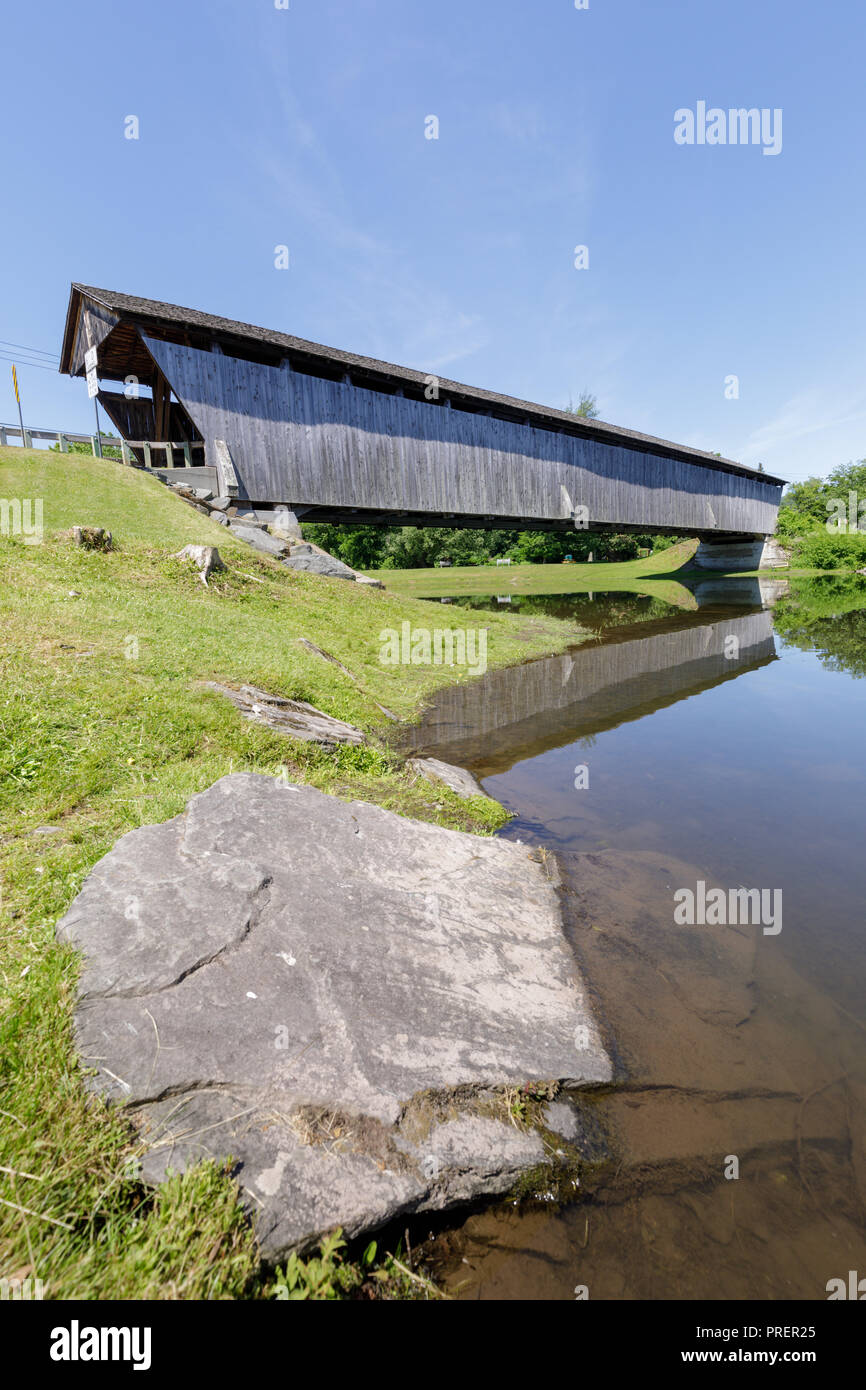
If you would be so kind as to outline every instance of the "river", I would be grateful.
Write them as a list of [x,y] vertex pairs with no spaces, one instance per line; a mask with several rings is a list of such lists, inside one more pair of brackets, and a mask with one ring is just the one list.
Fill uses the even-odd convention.
[[[561,656],[523,664],[441,692],[413,733],[414,748],[468,768],[513,815],[502,835],[557,854],[566,925],[616,1066],[614,1085],[569,1097],[578,1147],[587,1159],[569,1185],[544,1184],[526,1200],[483,1207],[431,1236],[426,1252],[439,1280],[461,1298],[826,1299],[828,1280],[866,1274],[866,981],[864,811],[866,807],[866,583],[831,577],[778,583],[712,579],[665,597],[629,592],[452,600],[479,610],[544,611],[573,622],[581,642]],[[700,908],[717,887],[715,913]]]

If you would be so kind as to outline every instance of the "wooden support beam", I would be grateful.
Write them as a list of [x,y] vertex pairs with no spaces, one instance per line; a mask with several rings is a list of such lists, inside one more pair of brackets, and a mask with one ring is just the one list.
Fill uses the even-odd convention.
[[225,440],[221,439],[213,439],[213,458],[217,471],[220,495],[232,497],[237,497],[239,488],[238,481],[230,451]]
[[164,441],[169,434],[170,389],[166,380],[161,372],[157,372],[153,385],[154,419],[156,441]]

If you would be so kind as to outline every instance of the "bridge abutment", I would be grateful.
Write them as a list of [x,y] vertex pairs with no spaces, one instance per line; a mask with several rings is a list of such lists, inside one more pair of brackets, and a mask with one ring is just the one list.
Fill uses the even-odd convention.
[[695,555],[695,565],[703,569],[726,571],[750,571],[787,566],[790,558],[773,536],[763,537],[747,537],[739,536],[701,541]]

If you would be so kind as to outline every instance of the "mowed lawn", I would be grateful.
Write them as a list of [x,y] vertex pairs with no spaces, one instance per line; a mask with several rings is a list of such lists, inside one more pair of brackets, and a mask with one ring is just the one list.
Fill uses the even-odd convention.
[[[488,832],[502,822],[502,810],[483,796],[467,802],[410,776],[382,739],[393,726],[380,706],[406,719],[437,686],[467,678],[465,668],[381,664],[382,631],[446,625],[445,612],[403,595],[290,571],[253,551],[139,471],[88,457],[0,448],[0,499],[42,501],[44,534],[38,545],[19,534],[0,534],[0,772],[2,903],[0,907],[0,1276],[40,1277],[47,1297],[189,1298],[255,1296],[268,1291],[251,1234],[226,1171],[206,1165],[152,1193],[136,1179],[134,1134],[122,1118],[88,1096],[73,1045],[71,1024],[78,970],[75,953],[54,943],[54,928],[92,866],[126,830],[180,813],[188,798],[231,771],[280,772],[348,798],[360,798],[442,824]],[[253,684],[312,704],[367,731],[370,745],[324,753],[248,722],[204,681]],[[559,650],[575,640],[570,625],[542,617],[484,613],[491,667]],[[189,542],[217,545],[229,569],[203,586],[194,569],[171,556]],[[109,528],[117,547],[106,554],[81,550],[66,533],[75,523]],[[474,628],[480,615],[449,607],[447,627]],[[352,675],[301,646],[304,637],[337,658]]]
[[613,563],[594,563],[526,564],[440,567],[406,570],[381,570],[368,572],[395,593],[407,596],[435,597],[481,594],[562,594],[625,588],[654,593],[656,581],[672,579],[688,567],[698,544],[696,540],[689,540],[642,559]]
[[644,559],[615,563],[517,564],[369,571],[394,594],[427,598],[492,595],[557,595],[612,591],[647,594],[682,608],[692,609],[697,606],[693,595],[679,580],[685,573],[701,575],[702,571],[692,571],[689,567],[698,543],[691,539]]

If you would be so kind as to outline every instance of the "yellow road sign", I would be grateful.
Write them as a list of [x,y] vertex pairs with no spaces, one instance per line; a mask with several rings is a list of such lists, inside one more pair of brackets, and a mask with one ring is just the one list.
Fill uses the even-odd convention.
[[12,374],[15,393],[16,401],[20,406],[20,399],[18,385],[17,373],[15,363],[12,366]]

